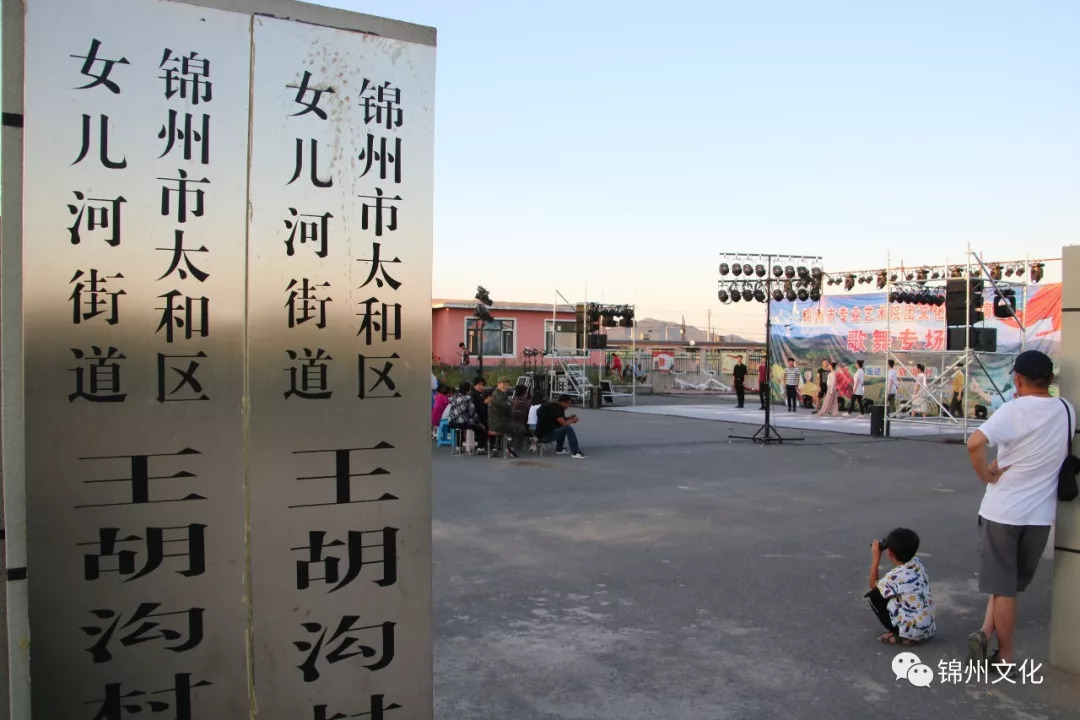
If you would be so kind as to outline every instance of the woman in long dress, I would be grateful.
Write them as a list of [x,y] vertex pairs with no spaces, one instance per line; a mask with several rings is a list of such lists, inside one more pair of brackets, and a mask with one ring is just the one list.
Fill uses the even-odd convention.
[[913,415],[923,417],[928,416],[929,396],[929,392],[927,388],[927,380],[925,372],[925,367],[922,363],[916,365],[917,370],[914,378],[915,386],[913,391],[912,410]]
[[829,415],[836,417],[839,416],[837,388],[837,384],[838,376],[837,371],[838,363],[834,362],[830,362],[831,370],[826,378],[826,394],[822,401],[819,417]]

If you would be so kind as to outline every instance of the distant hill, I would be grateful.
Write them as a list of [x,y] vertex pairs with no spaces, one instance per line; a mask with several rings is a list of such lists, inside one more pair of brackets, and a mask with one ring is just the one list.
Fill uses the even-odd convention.
[[[704,342],[709,341],[707,330],[689,324],[685,326],[685,337],[682,333],[683,327],[681,323],[648,318],[638,319],[636,329],[638,340],[649,340],[655,342],[667,340],[672,342],[681,341],[687,341]],[[717,342],[746,343],[750,341],[744,337],[733,334],[723,334],[718,330],[714,328],[711,340]],[[611,339],[630,339],[630,328],[605,328]]]

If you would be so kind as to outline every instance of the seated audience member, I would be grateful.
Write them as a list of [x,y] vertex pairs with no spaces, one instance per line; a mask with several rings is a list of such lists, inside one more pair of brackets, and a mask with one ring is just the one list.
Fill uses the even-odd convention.
[[[459,388],[459,392],[450,399],[450,428],[461,431],[472,430],[479,436],[487,431],[480,421],[476,408],[470,393],[471,387],[468,382],[463,382]],[[459,432],[459,442],[464,442],[464,432]]]
[[508,392],[510,388],[510,380],[505,377],[500,377],[491,396],[489,411],[490,428],[492,432],[503,433],[508,437],[507,452],[510,457],[517,457],[517,450],[528,436],[528,430],[523,423],[515,422],[512,417],[512,407]]
[[[470,396],[476,409],[479,422],[484,428],[488,428],[488,404],[490,400],[490,393],[487,389],[486,384],[486,379],[478,376],[474,381]],[[478,438],[479,443],[484,446],[482,452],[487,452],[487,437],[486,429],[484,434]]]
[[[878,637],[878,641],[888,645],[911,645],[931,638],[936,632],[934,605],[928,576],[920,559],[916,556],[919,546],[919,537],[914,531],[904,528],[895,528],[884,539],[871,542],[871,562],[868,597],[873,611],[887,631]],[[883,549],[894,567],[879,580],[879,566]]]
[[446,385],[439,385],[436,392],[435,399],[431,414],[431,423],[434,428],[438,426],[450,402],[452,389]]
[[573,415],[566,417],[566,411],[570,406],[572,398],[568,395],[564,394],[559,396],[558,401],[542,404],[537,413],[537,423],[536,436],[542,442],[556,442],[556,454],[567,454],[563,444],[568,441],[570,446],[570,452],[575,459],[584,459],[588,457],[581,452],[573,425],[577,423],[579,418]]
[[519,423],[524,426],[527,424],[531,402],[531,398],[527,386],[523,385],[519,385],[515,387],[511,404],[511,419],[515,422]]
[[538,416],[538,412],[544,401],[542,392],[538,390],[533,393],[530,404],[527,421],[527,426],[534,434],[537,428]]

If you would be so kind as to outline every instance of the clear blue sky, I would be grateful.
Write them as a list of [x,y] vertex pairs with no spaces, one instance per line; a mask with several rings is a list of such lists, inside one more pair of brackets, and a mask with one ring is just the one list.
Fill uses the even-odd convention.
[[1030,253],[1058,257],[1061,245],[1077,243],[1080,219],[1080,1],[916,0],[899,4],[858,0],[718,0],[714,2],[561,1],[340,0],[339,6],[438,28],[435,242],[435,295],[469,297],[480,282],[499,300],[549,301],[556,286],[573,301],[584,295],[637,303],[642,314],[704,325],[707,308],[722,329],[757,328],[761,307],[722,307],[715,299],[717,252],[728,250],[817,251],[832,270],[881,267],[887,251],[911,264],[961,259],[968,242],[989,259],[1015,259]]

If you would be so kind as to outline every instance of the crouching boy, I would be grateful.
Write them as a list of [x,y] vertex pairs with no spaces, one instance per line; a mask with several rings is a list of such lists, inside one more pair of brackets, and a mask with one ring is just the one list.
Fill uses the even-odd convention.
[[[936,633],[935,614],[929,579],[921,560],[916,556],[919,546],[919,537],[914,531],[904,528],[895,528],[884,539],[872,541],[872,555],[869,576],[869,590],[867,594],[873,611],[887,631],[877,638],[879,642],[890,645],[910,645],[927,640]],[[879,567],[883,550],[894,567],[879,580]]]

